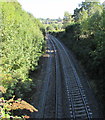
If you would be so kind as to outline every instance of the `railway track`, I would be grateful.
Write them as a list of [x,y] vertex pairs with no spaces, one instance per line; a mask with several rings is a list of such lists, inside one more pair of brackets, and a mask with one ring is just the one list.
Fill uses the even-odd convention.
[[[63,109],[66,110],[62,112],[67,112],[65,116],[65,117],[75,119],[81,118],[84,119],[91,119],[92,117],[92,113],[89,106],[88,101],[87,99],[84,91],[85,91],[82,85],[79,77],[74,66],[73,67],[73,63],[71,61],[69,56],[64,47],[57,39],[50,35],[49,34],[49,38],[51,42],[52,43],[55,50],[59,51],[60,58],[61,60],[62,67],[64,78],[64,87],[63,87],[64,89],[59,88],[58,90],[59,83],[60,84],[61,84],[59,80],[57,78],[56,81],[57,88],[56,86],[56,91],[60,91],[64,90],[65,91],[64,95],[66,95],[61,98],[66,99],[67,102],[65,107],[64,105],[63,108],[59,108],[59,104],[61,104],[59,98],[60,100],[59,93],[60,92],[56,92],[56,115],[57,119],[59,117],[58,114],[60,114],[61,110],[60,112],[59,109]],[[58,56],[56,51],[56,64],[59,64],[57,63],[58,59],[57,56]],[[60,74],[59,71],[56,76]],[[57,68],[58,67],[60,67],[56,65],[56,70]],[[64,99],[63,101],[65,101]]]
[[[88,100],[85,94],[85,89],[82,85],[80,79],[74,66],[64,46],[54,37],[48,34],[47,37],[48,50],[47,51],[49,54],[46,70],[46,74],[44,78],[45,83],[44,81],[42,92],[40,96],[39,102],[39,106],[38,108],[39,112],[34,115],[33,114],[33,118],[61,118],[80,119],[86,119],[90,120],[92,117],[92,113],[90,109],[90,104],[89,106]],[[49,106],[52,106],[54,114],[52,116],[50,113],[51,110]],[[52,97],[54,101],[49,102]],[[54,103],[56,104],[53,104]]]
[[62,97],[61,88],[62,90],[61,85],[62,87],[61,82],[61,78],[62,80],[61,75],[61,74],[60,70],[61,72],[60,67],[59,59],[58,55],[59,57],[57,50],[57,49],[54,44],[52,40],[49,38],[50,39],[50,43],[52,44],[54,50],[55,60],[55,87],[56,85],[55,90],[55,101],[56,99],[55,103],[56,102],[55,106],[56,104],[55,109],[55,118],[62,118],[63,117],[62,113],[63,115],[62,106]]
[[[53,41],[49,40],[51,38],[47,38],[47,47],[48,45],[47,52],[48,56],[49,54],[47,65],[46,71],[47,71],[45,76],[44,79],[45,82],[44,83],[41,95],[40,96],[38,109],[39,111],[38,113],[34,113],[32,116],[32,118],[53,118],[51,117],[56,118],[60,118],[64,117],[62,115],[62,102],[61,87],[61,73],[59,60],[58,53],[54,44]],[[54,97],[55,99],[55,104],[54,109],[55,107],[54,114],[55,115],[51,115],[49,112],[52,110],[50,109],[49,108],[49,104],[53,104],[48,101]],[[54,92],[49,93],[51,88],[50,84],[53,84],[50,82],[54,82],[55,86],[54,84],[55,87],[52,87],[52,91]],[[51,96],[50,97],[50,98],[47,97]],[[52,95],[47,95],[50,94]],[[53,63],[53,67],[52,65]],[[48,111],[47,109],[48,107]]]

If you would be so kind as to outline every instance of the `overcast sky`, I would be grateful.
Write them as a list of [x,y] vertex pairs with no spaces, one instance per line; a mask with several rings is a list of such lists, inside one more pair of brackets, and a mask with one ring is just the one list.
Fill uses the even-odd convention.
[[[86,0],[19,0],[17,1],[21,4],[23,9],[31,13],[37,18],[58,18],[58,17],[62,18],[64,16],[64,12],[67,11],[71,13],[72,15],[74,10],[77,6],[78,8],[78,4],[81,3],[83,3],[81,2]],[[105,0],[100,0],[103,1]]]

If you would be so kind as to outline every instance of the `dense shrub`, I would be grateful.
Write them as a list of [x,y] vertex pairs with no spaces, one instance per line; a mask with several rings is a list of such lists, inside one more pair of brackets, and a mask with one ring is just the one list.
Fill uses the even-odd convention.
[[44,42],[44,38],[42,32],[44,32],[44,29],[41,23],[30,14],[22,10],[21,6],[17,1],[15,2],[1,2],[0,1],[2,22],[0,23],[1,39],[1,64],[0,68],[2,72],[1,73],[2,80],[1,81],[2,85],[7,89],[7,93],[6,96],[10,97],[14,94],[16,94],[16,96],[21,97],[23,96],[23,93],[31,91],[32,81],[28,76],[29,70],[33,70],[37,68],[34,67],[38,65],[38,62],[39,58],[42,54],[42,49]]

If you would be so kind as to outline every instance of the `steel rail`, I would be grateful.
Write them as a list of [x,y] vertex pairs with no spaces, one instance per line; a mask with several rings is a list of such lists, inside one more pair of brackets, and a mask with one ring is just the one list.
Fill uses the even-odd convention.
[[[88,110],[87,103],[85,99],[82,91],[80,85],[81,85],[80,79],[74,66],[73,66],[72,61],[71,61],[69,56],[63,45],[57,39],[50,35],[55,44],[56,44],[56,46],[60,49],[62,48],[64,50],[64,52],[67,57],[67,58],[72,68],[76,81],[83,103],[85,107],[85,111],[86,111],[87,117],[88,119],[91,119],[93,117],[90,114],[89,110]],[[75,108],[73,108],[75,106],[72,104],[73,112],[74,112],[73,117],[75,119],[75,111],[74,110]],[[58,43],[61,46],[61,48],[57,44]],[[55,41],[57,41],[55,42]],[[56,43],[56,42],[58,42]],[[68,75],[66,74],[66,75]],[[55,40],[54,39],[55,39]],[[72,101],[73,102],[73,101]]]
[[62,104],[61,99],[62,101],[61,95],[62,97],[61,92],[61,81],[60,68],[59,64],[60,65],[59,63],[58,52],[52,40],[49,38],[50,41],[53,47],[55,56],[55,78],[56,76],[55,81],[55,87],[56,85],[55,91],[56,97],[55,95],[56,100],[56,104],[55,113],[55,118],[62,118]]
[[[64,76],[66,81],[66,85],[67,93],[69,93],[68,86],[68,81],[69,75],[67,73],[67,68],[66,70],[64,64],[65,66],[65,62],[63,60],[64,60],[62,54],[63,53],[60,53],[60,54],[62,58],[61,58],[63,66],[63,68]],[[71,102],[72,112],[73,110],[72,114],[73,114],[71,117],[73,116],[75,120],[75,114],[74,110],[75,112],[73,105],[74,107],[73,100],[71,94],[67,94],[70,101],[68,102]],[[54,40],[53,42],[56,44]],[[57,45],[56,46],[59,48]],[[61,52],[60,50],[58,51]]]

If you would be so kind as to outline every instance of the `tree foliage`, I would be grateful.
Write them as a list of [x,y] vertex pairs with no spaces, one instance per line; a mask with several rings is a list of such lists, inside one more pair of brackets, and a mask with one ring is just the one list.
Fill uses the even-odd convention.
[[63,24],[63,28],[66,28],[68,25],[73,24],[73,18],[71,14],[69,12],[65,11],[64,13]]
[[[19,99],[15,100],[15,96],[14,96],[10,99],[9,100],[5,100],[3,96],[2,98],[0,95],[0,115],[1,120],[6,119],[11,119],[9,118],[13,119],[11,118],[17,119],[15,118],[19,119],[26,118],[30,118],[30,116],[24,115],[26,116],[21,115],[23,116],[17,116],[13,114],[13,110],[21,110],[25,109],[30,111],[31,112],[37,112],[38,110],[34,107],[25,101],[23,100],[20,99],[22,98],[17,98]],[[0,86],[0,94],[2,93],[6,93],[6,89],[2,86]]]
[[1,81],[2,85],[7,89],[7,96],[9,97],[13,95],[14,94],[19,97],[22,97],[24,92],[27,92],[31,90],[32,82],[28,75],[29,74],[29,70],[34,70],[35,68],[38,64],[39,57],[42,55],[42,49],[44,41],[44,38],[41,30],[43,30],[44,29],[40,22],[36,19],[30,14],[22,10],[21,6],[17,1],[15,2],[0,2],[1,9],[2,15],[1,13],[2,21],[0,26],[1,36],[1,49],[0,53],[1,57],[1,64],[0,68],[2,72],[1,73],[2,80]]

